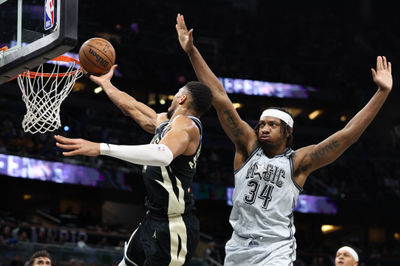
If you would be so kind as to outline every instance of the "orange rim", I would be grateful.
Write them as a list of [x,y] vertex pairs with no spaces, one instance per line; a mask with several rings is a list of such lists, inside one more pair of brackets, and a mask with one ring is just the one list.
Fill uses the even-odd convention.
[[8,46],[3,46],[5,47],[1,47],[0,50],[1,51],[3,51],[8,50]]
[[[55,77],[62,77],[66,76],[73,75],[80,71],[81,70],[80,68],[78,69],[70,72],[62,73],[43,73],[31,71],[26,71],[20,74],[21,76],[30,78],[34,78],[38,76],[41,77],[48,77],[46,78]],[[69,62],[73,62],[79,65],[80,67],[80,62],[77,60],[71,57],[61,55],[49,61],[56,61]]]

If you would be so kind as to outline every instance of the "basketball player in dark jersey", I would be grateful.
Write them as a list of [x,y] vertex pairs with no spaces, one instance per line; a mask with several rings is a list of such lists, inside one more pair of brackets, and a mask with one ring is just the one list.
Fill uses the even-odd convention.
[[96,143],[81,139],[71,139],[56,135],[57,146],[66,150],[64,156],[83,155],[92,156],[105,155],[117,158],[137,164],[144,165],[143,171],[145,188],[147,192],[146,206],[148,211],[144,219],[125,245],[124,258],[119,265],[188,265],[199,240],[199,223],[197,219],[192,213],[194,202],[190,188],[196,169],[197,160],[201,149],[202,127],[199,117],[211,107],[212,95],[209,88],[199,82],[189,82],[175,95],[167,113],[157,114],[154,110],[114,87],[110,81],[116,66],[113,66],[110,72],[100,77],[89,77],[104,89],[112,101],[127,115],[131,116],[143,129],[156,134],[149,145],[116,145],[101,143]]
[[372,78],[378,88],[368,103],[347,123],[345,127],[319,143],[300,148],[294,151],[292,147],[294,121],[292,116],[283,109],[277,108],[271,108],[264,110],[255,129],[251,128],[246,122],[242,120],[232,104],[224,88],[202,57],[198,50],[193,44],[193,29],[187,30],[183,16],[178,13],[176,28],[180,44],[189,57],[198,78],[211,89],[213,96],[213,106],[216,110],[221,124],[226,134],[235,145],[234,169],[235,187],[232,199],[233,207],[231,212],[230,221],[233,228],[233,235],[226,245],[225,266],[248,265],[266,265],[271,266],[292,265],[296,258],[296,251],[295,228],[293,222],[293,209],[300,193],[310,173],[333,162],[358,139],[375,117],[391,92],[393,84],[391,63],[387,61],[385,57],[378,56],[376,62],[376,69],[371,69]]

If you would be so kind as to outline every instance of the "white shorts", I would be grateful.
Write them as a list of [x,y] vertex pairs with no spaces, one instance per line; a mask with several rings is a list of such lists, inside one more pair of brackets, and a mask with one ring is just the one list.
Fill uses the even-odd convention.
[[253,265],[284,266],[292,266],[294,261],[296,260],[296,241],[294,237],[286,240],[281,240],[277,242],[267,240],[260,238],[256,239],[239,237],[234,232],[231,239],[227,243],[225,249],[226,253],[224,265],[227,266]]

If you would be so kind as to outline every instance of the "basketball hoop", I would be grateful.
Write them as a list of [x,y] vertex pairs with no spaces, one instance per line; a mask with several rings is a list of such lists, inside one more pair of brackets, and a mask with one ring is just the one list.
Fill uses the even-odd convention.
[[[27,111],[22,122],[22,126],[25,132],[29,132],[33,134],[38,133],[52,132],[61,126],[60,113],[60,106],[72,89],[77,79],[81,77],[83,73],[80,67],[79,61],[73,58],[65,56],[60,56],[51,60],[56,62],[51,73],[45,73],[43,64],[39,65],[36,72],[30,71],[26,71],[18,75],[18,84],[22,93],[22,98],[26,105]],[[60,64],[66,64],[67,69],[64,73],[60,73]],[[74,68],[79,67],[78,70]]]
[[5,53],[8,49],[8,46],[3,46],[5,47],[1,47],[0,50],[0,59],[2,59]]

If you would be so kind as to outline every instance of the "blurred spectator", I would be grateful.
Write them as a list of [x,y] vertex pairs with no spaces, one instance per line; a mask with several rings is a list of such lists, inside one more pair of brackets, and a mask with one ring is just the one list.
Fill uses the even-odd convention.
[[62,228],[59,232],[59,244],[63,245],[64,243],[68,242],[69,238],[69,232],[67,230],[63,229]]
[[222,266],[223,262],[223,259],[218,249],[217,248],[216,243],[213,241],[212,241],[208,243],[208,247],[207,248],[204,252],[204,259],[205,257],[209,264],[210,265],[215,265],[215,262],[220,263]]
[[69,264],[67,265],[72,266],[76,266],[76,262],[74,258],[72,258],[69,260]]
[[29,262],[28,266],[38,266],[51,265],[51,259],[50,254],[48,251],[44,250],[39,250],[32,255],[29,261]]
[[79,235],[79,237],[77,243],[77,247],[83,249],[87,249],[88,247],[88,246],[85,241],[85,237],[83,235]]
[[106,248],[108,245],[108,241],[107,237],[103,237],[99,243],[97,243],[96,247],[99,248]]
[[26,231],[24,230],[22,230],[19,235],[18,240],[21,242],[30,242],[29,236],[28,235]]
[[342,246],[344,247],[339,248],[337,252],[336,253],[335,262],[335,266],[358,266],[359,258],[357,253],[353,248],[346,246]]
[[20,259],[18,255],[16,255],[12,260],[10,263],[10,266],[23,266],[24,264],[22,260]]
[[38,238],[37,237],[37,242],[42,243],[47,243],[46,230],[46,229],[42,227],[42,228],[39,229]]
[[1,234],[0,235],[0,244],[4,245],[7,244],[8,239],[11,237],[11,228],[9,226],[5,226],[3,229]]
[[11,227],[7,225],[7,226],[4,227],[3,230],[2,234],[0,236],[0,245],[4,245],[9,244],[9,245],[16,244],[18,242],[18,238],[12,236],[12,232]]
[[56,243],[56,233],[55,228],[48,228],[47,234],[47,238],[46,242],[49,243]]

